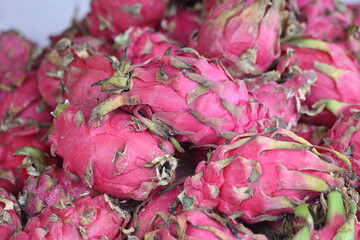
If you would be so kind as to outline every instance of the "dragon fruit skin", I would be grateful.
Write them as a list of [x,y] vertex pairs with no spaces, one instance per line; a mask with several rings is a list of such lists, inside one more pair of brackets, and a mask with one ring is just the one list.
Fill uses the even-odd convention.
[[32,121],[35,121],[43,123],[50,123],[52,119],[49,108],[43,100],[37,88],[37,80],[35,72],[27,73],[27,75],[20,86],[14,88],[10,91],[0,91],[0,100],[2,103],[0,107],[0,117],[1,121],[0,125],[2,130],[5,130],[18,125],[24,125]]
[[[304,102],[311,110],[312,105],[321,99],[327,98],[349,103],[355,103],[359,102],[359,96],[356,90],[360,88],[360,81],[357,80],[360,78],[359,65],[353,58],[346,53],[342,47],[334,43],[328,43],[312,39],[302,39],[298,40],[295,40],[283,46],[284,52],[290,48],[295,50],[290,62],[293,63],[297,61],[300,68],[304,70],[314,70],[317,74],[317,81],[311,87],[311,91]],[[319,115],[317,121],[313,119],[312,123],[331,127],[335,120],[328,111],[321,114],[323,115]]]
[[174,180],[177,160],[171,156],[174,150],[172,144],[152,134],[132,116],[123,112],[119,112],[113,113],[103,119],[100,124],[95,122],[88,122],[93,105],[72,105],[61,112],[59,116],[54,119],[54,123],[55,129],[49,137],[52,144],[52,151],[61,156],[64,161],[63,166],[66,171],[78,176],[82,182],[100,193],[105,193],[123,199],[144,200],[153,191],[167,185]]
[[298,10],[299,18],[304,20],[306,24],[304,31],[304,35],[309,35],[313,38],[325,41],[334,42],[344,41],[348,38],[347,29],[351,26],[353,17],[351,10],[344,5],[337,1],[327,1],[315,0],[305,4],[298,1]]
[[77,104],[94,104],[99,103],[107,98],[109,95],[105,93],[100,92],[98,87],[89,87],[94,83],[102,79],[110,77],[114,74],[114,70],[111,61],[106,57],[102,54],[99,53],[83,58],[74,54],[74,61],[69,64],[66,69],[64,75],[63,84],[64,82],[64,91],[62,99],[66,99],[70,101],[70,103]]
[[178,50],[179,46],[175,42],[171,40],[164,34],[160,32],[154,32],[149,28],[145,28],[136,27],[128,29],[124,34],[118,36],[115,39],[116,44],[119,46],[116,55],[119,59],[123,54],[126,49],[126,57],[130,60],[132,64],[141,63],[146,61],[155,56],[164,54],[168,48],[172,47],[172,50]]
[[[98,118],[119,107],[128,105],[142,121],[149,123],[150,118],[160,127],[164,123],[170,126],[180,141],[192,142],[197,145],[214,144],[219,144],[239,133],[264,131],[266,127],[271,125],[267,109],[249,96],[248,91],[244,82],[231,79],[221,65],[217,62],[201,57],[192,49],[183,49],[169,56],[158,56],[141,66],[132,69],[133,78],[119,89],[131,89],[129,91],[116,94],[93,109],[91,119]],[[97,83],[103,86],[103,91],[107,91],[106,87],[111,79],[106,79]],[[140,109],[147,118],[137,113],[132,105],[141,105],[136,110]],[[141,108],[146,104],[150,107]]]
[[29,219],[23,231],[15,235],[11,238],[12,240],[53,239],[87,239],[91,240],[100,239],[121,239],[123,236],[121,229],[125,227],[129,220],[128,214],[119,207],[111,198],[106,195],[100,195],[93,198],[87,195],[61,208],[47,207],[37,216]]
[[324,138],[325,146],[330,147],[342,153],[347,156],[350,160],[352,164],[352,170],[357,174],[355,175],[360,176],[360,133],[359,129],[360,111],[360,105],[350,105],[343,107],[338,119],[334,124],[329,130]]
[[161,26],[164,31],[169,34],[170,38],[178,42],[184,46],[188,46],[190,37],[194,32],[200,28],[202,21],[200,14],[200,12],[189,9],[180,9],[172,16],[168,16],[161,21]]
[[10,239],[11,236],[15,233],[21,231],[22,228],[20,219],[21,215],[20,208],[17,202],[15,197],[7,192],[7,191],[1,188],[0,189],[0,238],[3,239]]
[[183,189],[179,185],[173,189],[163,192],[163,191],[146,200],[147,204],[143,206],[142,205],[136,210],[134,214],[135,214],[130,223],[130,227],[134,227],[135,231],[134,235],[140,239],[143,239],[145,234],[150,231],[153,230],[151,224],[152,220],[157,213],[170,214],[170,211],[176,209],[171,209],[174,203],[177,199],[177,197]]
[[[316,151],[309,150],[312,145],[288,130],[279,129],[270,134],[246,135],[237,137],[228,145],[219,146],[212,154],[209,162],[199,163],[195,175],[186,179],[184,186],[185,194],[181,201],[191,201],[194,206],[215,208],[224,214],[238,217],[248,223],[254,223],[266,220],[271,221],[277,220],[284,213],[291,213],[298,204],[317,196],[334,188],[343,186],[345,180],[333,174],[342,172],[346,170],[337,166],[341,165],[347,167],[351,164],[346,157],[337,152],[339,159],[333,158],[328,162],[321,159],[325,154],[320,154]],[[291,161],[287,161],[289,156],[293,156]],[[242,175],[236,174],[241,170]],[[329,148],[328,152],[333,152]]]
[[169,240],[182,239],[192,239],[196,240],[205,239],[211,240],[222,239],[236,240],[234,239],[255,240],[264,240],[268,239],[264,235],[254,234],[248,229],[246,229],[243,225],[233,226],[231,231],[228,225],[232,225],[230,221],[222,218],[218,215],[200,209],[198,210],[183,210],[170,215],[164,214],[157,214],[153,220],[153,231],[146,233],[144,239],[165,239]]
[[47,122],[51,120],[50,111],[41,99],[41,97],[37,90],[37,81],[32,68],[35,58],[36,46],[18,33],[14,31],[0,33],[0,100],[1,104],[0,109],[0,126],[1,130],[5,130],[14,126],[25,124],[30,120],[36,120],[42,122]]
[[119,34],[127,30],[128,28],[137,26],[142,27],[148,26],[153,28],[160,24],[160,22],[164,15],[167,2],[167,0],[161,0],[157,1],[151,0],[102,0],[91,1],[91,10],[84,21],[84,25],[91,35],[109,40],[111,40]]
[[36,48],[35,44],[32,43],[15,31],[10,31],[6,32],[0,32],[0,60],[1,64],[0,69],[1,89],[8,87],[15,86],[19,86],[23,82],[27,75],[27,71],[31,70],[32,60],[33,55]]
[[[49,152],[50,148],[50,144],[47,142],[42,140],[46,133],[46,129],[39,129],[38,125],[27,127],[16,127],[12,128],[5,132],[0,132],[0,169],[12,172],[11,176],[15,176],[15,184],[12,190],[17,192],[17,191],[21,190],[24,185],[24,182],[29,176],[25,168],[18,168],[23,164],[24,160],[24,156],[20,155],[14,156],[15,151],[21,147],[27,146],[31,146],[41,150],[45,152]],[[47,165],[53,164],[57,164],[54,162],[46,162]]]
[[323,126],[319,126],[302,122],[300,122],[290,131],[292,131],[298,135],[299,137],[303,138],[309,142],[314,145],[319,145],[322,143],[322,139],[324,138],[326,134],[329,129]]
[[[280,73],[276,72],[270,72],[263,74],[259,77],[249,78],[245,79],[245,81],[249,90],[255,99],[266,106],[269,110],[270,116],[277,118],[278,123],[278,127],[290,128],[296,125],[300,118],[300,112],[301,108],[300,104],[300,100],[304,100],[306,95],[310,92],[310,86],[316,81],[316,74],[312,71],[303,71],[297,70],[292,73],[292,77],[285,80],[283,80]],[[277,83],[283,81],[283,83]]]
[[103,78],[111,76],[114,72],[111,61],[103,54],[97,52],[97,50],[103,50],[101,41],[95,38],[88,37],[74,38],[73,43],[68,39],[63,39],[57,43],[56,47],[50,49],[42,62],[37,74],[39,91],[47,103],[54,109],[59,101],[67,99],[72,103],[81,102],[85,102],[90,103],[97,100],[105,99],[108,95],[100,92],[95,88],[90,88],[91,84]]
[[205,0],[204,3],[204,8],[207,14],[212,8],[213,8],[220,4],[221,3],[225,2],[225,0]]
[[32,217],[40,213],[44,208],[49,207],[58,207],[68,204],[84,195],[90,194],[94,194],[94,191],[84,185],[79,181],[77,182],[73,180],[65,174],[64,169],[54,167],[49,170],[36,177],[32,176],[28,179],[26,181],[20,198],[23,202],[20,201],[21,206],[28,216]]
[[9,193],[13,195],[17,195],[19,190],[19,189],[15,184],[16,180],[16,176],[15,171],[13,171],[10,169],[1,169],[0,172],[0,188],[3,189]]
[[[281,19],[280,21],[280,13],[283,5],[281,0],[272,1],[271,7],[267,8],[270,1],[266,0],[258,1],[249,0],[245,1],[231,0],[223,3],[211,9],[194,39],[190,42],[190,46],[206,57],[211,58],[220,58],[225,66],[231,73],[235,77],[240,77],[246,74],[255,74],[266,71],[270,66],[280,55],[280,45],[279,40]],[[254,29],[254,31],[248,31],[248,29]]]

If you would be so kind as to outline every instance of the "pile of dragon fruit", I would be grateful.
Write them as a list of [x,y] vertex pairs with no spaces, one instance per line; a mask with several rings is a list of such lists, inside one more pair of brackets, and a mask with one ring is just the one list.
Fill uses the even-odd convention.
[[227,239],[260,240],[291,239],[348,240],[360,238],[360,81],[360,5],[346,5],[334,0],[207,0],[203,1],[147,0],[92,0],[90,12],[59,35],[51,37],[51,44],[43,50],[16,31],[1,32],[0,40],[0,240],[56,239],[200,240]]

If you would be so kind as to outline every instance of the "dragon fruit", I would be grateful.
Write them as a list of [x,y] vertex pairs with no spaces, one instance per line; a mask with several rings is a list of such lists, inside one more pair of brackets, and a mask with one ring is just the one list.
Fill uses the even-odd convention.
[[[206,207],[219,210],[220,212],[235,218],[239,218],[248,223],[253,223],[263,221],[273,221],[279,219],[283,213],[291,213],[297,205],[332,189],[344,186],[344,181],[341,175],[350,167],[350,162],[344,155],[332,150],[313,146],[307,141],[284,129],[278,129],[271,133],[253,135],[247,134],[238,136],[228,145],[219,146],[212,154],[210,160],[199,164],[195,175],[186,179],[184,186],[184,195],[180,198],[187,208],[195,207]],[[290,162],[288,156],[293,156]]]
[[[219,62],[206,59],[200,56],[192,49],[186,48],[169,55],[155,57],[145,64],[132,68],[132,75],[127,79],[115,76],[98,82],[97,85],[102,85],[103,91],[116,93],[107,100],[100,104],[93,110],[91,119],[102,117],[113,110],[121,106],[134,112],[145,125],[150,126],[160,136],[170,138],[175,134],[180,141],[192,142],[197,145],[214,144],[219,144],[227,139],[231,139],[234,135],[249,132],[256,132],[263,131],[272,124],[266,108],[250,97],[244,81],[237,81],[230,78]],[[122,90],[130,90],[125,92]]]
[[360,224],[357,220],[356,215],[356,202],[348,196],[337,191],[328,193],[326,206],[324,206],[326,210],[326,214],[323,213],[319,216],[314,215],[318,219],[322,219],[324,214],[326,217],[325,225],[320,229],[315,230],[315,220],[310,210],[312,206],[307,204],[299,205],[295,210],[295,215],[299,219],[303,221],[303,224],[299,223],[297,225],[304,226],[296,232],[293,239],[317,239],[321,240],[336,239],[358,239],[359,235],[359,230]]
[[291,73],[282,74],[276,71],[267,72],[257,77],[248,78],[244,79],[250,92],[252,93],[255,99],[266,106],[269,110],[270,116],[277,118],[277,127],[290,128],[296,125],[300,118],[300,112],[301,108],[300,104],[300,100],[305,100],[306,95],[310,92],[310,86],[316,81],[316,74],[312,71],[302,71],[295,65],[291,67]]
[[234,221],[227,220],[214,213],[199,209],[197,210],[185,210],[170,214],[157,213],[152,222],[153,228],[154,230],[145,234],[145,239],[166,239],[170,240],[181,239],[206,239],[211,240],[224,239],[233,240],[237,239],[252,240],[264,240],[268,239],[264,235],[254,234],[251,231],[241,224],[234,224]]
[[1,188],[0,189],[0,238],[5,240],[6,239],[10,239],[11,236],[17,232],[21,231],[22,227],[20,217],[21,219],[21,214],[20,209],[15,197],[7,192],[7,191]]
[[104,100],[108,95],[90,88],[91,84],[103,78],[109,77],[114,74],[114,70],[112,66],[112,62],[104,54],[94,51],[101,49],[99,45],[102,42],[97,43],[97,39],[93,38],[87,38],[83,37],[74,39],[74,44],[68,39],[63,39],[57,43],[56,48],[49,50],[38,71],[39,87],[40,92],[47,103],[54,109],[59,101],[67,99],[72,103],[81,102],[89,103]]
[[167,0],[160,0],[156,1],[152,0],[95,0],[91,2],[91,10],[84,21],[85,28],[94,36],[106,39],[111,40],[119,34],[127,30],[128,28],[137,26],[142,27],[148,26],[153,28],[160,24],[160,22],[164,15],[167,2]]
[[[150,198],[138,207],[135,212],[130,225],[132,227],[135,229],[134,235],[140,239],[143,239],[145,234],[153,229],[151,225],[152,220],[157,213],[169,214],[174,211],[176,207],[175,203],[177,199],[177,196],[181,193],[182,189],[180,186],[176,186],[176,187],[170,190],[166,191],[162,191]],[[146,205],[143,204],[146,203]]]
[[93,193],[94,191],[83,185],[80,181],[76,182],[66,175],[63,169],[54,167],[39,175],[41,176],[32,176],[26,180],[22,193],[19,199],[20,205],[27,215],[31,217],[36,215],[40,213],[43,209],[47,207],[51,207],[60,208],[85,195]]
[[1,130],[5,130],[14,126],[24,124],[30,120],[36,120],[42,122],[47,122],[51,120],[50,112],[44,102],[42,101],[41,96],[37,90],[37,80],[33,70],[32,69],[35,58],[35,50],[36,46],[14,31],[0,33],[0,102],[2,103],[0,107],[0,126]]
[[173,181],[175,177],[175,170],[177,166],[177,159],[171,156],[174,151],[172,144],[150,133],[146,127],[141,124],[140,120],[131,115],[121,111],[114,112],[103,119],[99,123],[95,121],[89,122],[90,114],[94,106],[88,105],[72,105],[60,112],[54,120],[55,129],[49,138],[52,142],[52,152],[61,156],[64,161],[63,166],[65,170],[75,176],[79,177],[83,183],[97,191],[124,199],[144,200],[155,190],[167,185]]
[[331,109],[333,113],[337,115],[338,119],[327,133],[324,139],[325,145],[326,147],[330,147],[342,153],[347,156],[350,160],[352,164],[352,170],[357,174],[355,175],[360,176],[360,143],[359,139],[360,135],[360,126],[359,122],[360,118],[360,105],[348,104],[332,101],[327,102],[327,107]]
[[100,195],[94,198],[88,195],[60,208],[50,207],[45,208],[38,216],[29,219],[23,231],[18,234],[16,234],[10,239],[15,240],[23,240],[42,239],[46,240],[51,239],[89,239],[87,240],[104,239],[113,240],[118,239],[122,239],[123,235],[121,230],[125,227],[129,220],[129,216],[127,212],[123,211],[115,201],[106,195]]
[[313,1],[304,3],[300,3],[303,1],[298,1],[298,12],[300,20],[306,23],[306,26],[303,33],[317,39],[325,41],[337,42],[346,40],[348,35],[347,30],[352,24],[353,15],[350,9],[349,9],[338,1],[330,0],[332,1],[315,0]]
[[170,38],[180,43],[184,46],[188,46],[190,36],[197,30],[200,28],[202,20],[199,12],[194,10],[188,9],[181,9],[176,11],[175,15],[168,16],[161,21],[161,26],[164,31],[169,34]]
[[34,172],[43,169],[44,165],[51,165],[57,163],[52,161],[38,162],[34,162],[29,158],[25,157],[28,155],[27,150],[38,153],[40,151],[49,152],[50,146],[48,142],[42,140],[46,133],[46,129],[40,129],[37,125],[26,127],[16,127],[8,130],[8,131],[0,133],[0,169],[13,172],[9,176],[15,176],[15,180],[9,181],[15,183],[12,190],[17,192],[24,186],[24,182],[29,176],[29,172]]
[[345,48],[348,49],[357,60],[359,63],[360,61],[360,31],[359,33],[360,25],[360,4],[355,4],[353,5],[347,5],[347,7],[351,10],[353,14],[352,24],[348,27],[347,32],[347,39],[345,43]]
[[0,87],[1,91],[9,91],[15,86],[20,86],[25,79],[29,70],[31,70],[34,58],[36,54],[36,45],[29,41],[25,38],[15,31],[9,31],[7,32],[1,32],[0,35]]
[[[317,81],[311,87],[311,91],[304,102],[310,109],[319,99],[328,98],[349,103],[356,103],[360,101],[358,90],[360,87],[360,80],[359,64],[338,45],[334,43],[328,43],[313,39],[299,39],[289,42],[283,46],[283,50],[286,51],[290,48],[296,50],[291,58],[290,63],[298,62],[299,67],[304,70],[314,70],[317,74]],[[335,119],[330,112],[324,112],[319,115],[317,119],[309,119],[305,120],[313,123],[326,126],[331,127],[335,120]]]
[[236,77],[240,77],[246,74],[257,74],[266,71],[274,61],[280,54],[280,42],[281,14],[284,4],[282,0],[263,0],[259,1],[249,0],[245,1],[233,0],[229,0],[211,9],[194,39],[190,43],[190,47],[194,48],[201,54],[209,58],[220,58],[227,69]]
[[50,123],[52,119],[49,108],[43,100],[38,90],[37,85],[37,81],[35,71],[27,74],[20,86],[16,87],[9,91],[4,91],[0,90],[0,100],[2,103],[0,106],[0,120],[1,118],[0,126],[1,130],[6,130],[16,126],[30,124],[35,121],[41,123]]
[[171,40],[164,34],[160,32],[154,32],[149,28],[145,28],[136,27],[128,29],[123,35],[118,35],[115,39],[115,43],[118,47],[116,55],[120,58],[124,53],[126,49],[126,57],[130,60],[132,64],[141,63],[153,57],[158,55],[162,55],[166,52],[169,47],[175,50],[179,49],[175,42]]

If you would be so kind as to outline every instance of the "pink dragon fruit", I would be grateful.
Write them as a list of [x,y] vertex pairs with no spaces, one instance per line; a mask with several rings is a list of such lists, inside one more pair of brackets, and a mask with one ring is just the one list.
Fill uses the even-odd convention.
[[[13,173],[12,176],[15,176],[15,183],[13,191],[19,191],[23,187],[25,179],[29,177],[30,170],[33,171],[40,170],[44,167],[42,162],[34,162],[29,158],[25,158],[28,156],[27,149],[22,147],[30,146],[28,148],[29,151],[33,152],[33,150],[38,153],[41,150],[45,152],[49,152],[50,148],[49,143],[42,140],[46,133],[46,129],[40,129],[35,125],[28,127],[16,127],[8,130],[8,131],[0,133],[0,170],[10,171]],[[57,163],[52,161],[47,161],[43,164],[51,165]]]
[[22,227],[20,217],[21,219],[21,214],[20,209],[15,197],[7,192],[7,191],[1,188],[0,189],[0,238],[5,240],[6,239],[10,239],[11,236],[17,232],[21,231]]
[[114,70],[112,66],[112,61],[102,54],[95,51],[102,50],[101,46],[101,42],[97,42],[96,38],[81,37],[74,39],[74,44],[68,39],[63,39],[58,42],[55,49],[50,49],[42,63],[38,71],[39,87],[40,92],[47,103],[54,109],[59,101],[67,99],[72,103],[81,102],[88,102],[86,103],[96,102],[106,98],[108,94],[100,93],[95,89],[91,89],[90,85],[99,80],[110,76],[114,74]]
[[351,26],[352,22],[353,15],[350,9],[349,9],[338,1],[330,0],[332,1],[317,0],[309,2],[301,1],[297,1],[299,6],[297,8],[300,20],[306,23],[306,26],[304,30],[304,35],[309,35],[313,38],[325,41],[344,41],[348,38],[347,29]]
[[[96,84],[101,85],[103,91],[117,93],[93,109],[91,119],[104,116],[109,112],[121,106],[134,112],[139,119],[146,125],[161,131],[160,136],[168,138],[176,134],[180,141],[192,142],[197,145],[214,144],[219,144],[239,133],[264,131],[266,127],[271,126],[268,110],[251,98],[244,81],[236,81],[230,78],[219,62],[206,59],[200,56],[193,49],[185,48],[167,56],[159,56],[155,57],[145,64],[132,68],[132,76],[128,79],[122,79],[118,80],[114,77],[100,81]],[[138,105],[135,109],[132,105]],[[125,92],[122,90],[130,90]]]
[[177,159],[171,156],[174,151],[172,144],[149,132],[145,126],[141,124],[140,120],[124,112],[119,111],[111,113],[100,122],[93,121],[88,123],[93,106],[89,105],[71,105],[67,109],[62,111],[54,120],[55,129],[49,138],[52,142],[52,152],[61,156],[64,161],[63,166],[65,170],[79,177],[83,183],[97,191],[124,199],[144,200],[155,190],[167,185],[174,180],[175,170],[177,166]]
[[173,41],[169,39],[166,35],[160,32],[154,32],[149,28],[143,28],[136,27],[128,29],[123,35],[118,35],[115,39],[115,43],[118,47],[116,55],[120,58],[124,53],[126,49],[126,57],[130,60],[132,64],[141,63],[155,56],[159,55],[163,55],[170,47],[174,50],[180,49],[177,44]]
[[[311,91],[304,102],[309,108],[320,99],[327,98],[349,103],[356,103],[360,101],[358,90],[360,87],[360,80],[359,64],[338,45],[334,43],[328,43],[313,39],[297,39],[299,40],[294,40],[283,46],[283,50],[286,51],[290,48],[295,50],[294,54],[291,58],[290,64],[297,62],[299,67],[304,70],[314,70],[317,74],[317,81],[311,87]],[[307,120],[313,123],[326,126],[331,127],[335,120],[335,118],[328,112],[323,112],[317,119]]]
[[[134,213],[134,217],[129,225],[135,229],[134,235],[140,239],[144,238],[145,233],[149,232],[153,229],[151,225],[152,220],[157,213],[169,214],[175,210],[177,197],[182,191],[182,187],[178,186],[168,191],[162,191],[150,198],[138,207]],[[146,203],[146,205],[143,204]]]
[[122,239],[123,235],[122,230],[125,227],[129,220],[129,216],[127,212],[123,211],[115,201],[106,195],[101,195],[94,198],[87,195],[75,201],[60,208],[50,207],[45,208],[38,216],[29,219],[23,231],[18,234],[16,234],[10,239],[15,240],[29,240],[42,239],[46,240],[55,239],[86,239],[90,240],[105,239],[111,240]]
[[188,46],[190,36],[197,30],[200,28],[202,20],[199,12],[194,10],[188,9],[181,9],[176,11],[175,15],[168,16],[161,21],[161,26],[164,31],[169,34],[170,38],[180,43],[184,46]]
[[145,234],[145,239],[164,239],[168,240],[183,239],[204,239],[213,240],[222,239],[233,240],[237,239],[252,240],[264,240],[268,239],[264,235],[254,234],[251,231],[241,224],[234,225],[234,221],[227,220],[216,214],[199,209],[197,210],[183,210],[170,215],[161,213],[157,213],[152,222],[153,228],[154,230]]
[[[283,213],[291,213],[297,205],[330,190],[344,185],[344,181],[340,174],[346,171],[340,167],[350,168],[350,162],[346,157],[335,151],[314,146],[286,129],[279,129],[271,133],[254,135],[247,134],[238,136],[228,145],[219,146],[212,154],[210,160],[199,164],[195,175],[186,179],[184,186],[184,195],[180,198],[187,208],[195,206],[216,209],[222,213],[237,218],[241,218],[244,222],[253,223],[263,221],[273,221],[279,219]],[[291,161],[288,156],[292,156]]]
[[0,126],[1,130],[6,130],[12,127],[16,126],[23,125],[36,121],[40,123],[50,123],[52,119],[49,108],[43,100],[38,90],[37,85],[37,81],[35,71],[27,74],[21,85],[12,89],[8,91],[4,91],[0,88],[0,100],[2,103],[0,106],[0,120],[1,118]]
[[37,81],[32,68],[33,61],[35,60],[35,45],[27,40],[19,34],[13,31],[0,33],[0,100],[1,104],[0,109],[0,126],[1,130],[5,130],[14,126],[24,124],[30,120],[36,120],[42,122],[47,122],[51,120],[50,112],[44,102],[42,101],[41,96],[37,90]]
[[295,66],[293,66],[291,72],[282,75],[280,72],[273,71],[263,74],[258,77],[248,78],[244,79],[250,92],[251,92],[256,100],[264,104],[269,110],[270,117],[275,117],[277,120],[277,126],[283,128],[290,128],[296,125],[300,118],[300,112],[301,108],[300,104],[300,100],[305,100],[305,96],[310,92],[310,86],[316,81],[316,75],[314,71],[302,71]]
[[[295,214],[298,218],[298,225],[303,225],[303,227],[294,234],[294,239],[317,239],[321,240],[336,239],[359,239],[359,234],[360,224],[357,220],[356,215],[356,201],[345,195],[347,198],[343,199],[342,195],[345,196],[336,190],[327,194],[327,202],[325,208],[328,210],[315,218],[317,219],[323,219],[323,215],[326,215],[326,221],[322,228],[315,230],[315,219],[313,216],[314,211],[310,212],[310,206],[306,204],[299,205],[295,210]],[[304,223],[303,224],[299,223],[301,219]]]
[[59,168],[54,167],[39,175],[41,176],[33,176],[26,180],[22,193],[19,199],[20,204],[27,215],[30,217],[34,216],[40,213],[44,208],[49,207],[61,208],[63,206],[69,204],[73,201],[80,198],[82,196],[89,194],[95,194],[93,190],[85,186],[79,181],[73,180],[65,174],[64,170]]
[[327,107],[331,109],[331,110],[338,118],[334,125],[332,127],[327,133],[324,139],[326,147],[330,147],[342,153],[347,156],[350,160],[352,164],[352,170],[357,174],[355,175],[360,176],[360,130],[360,126],[359,122],[360,118],[360,105],[351,104],[347,104],[329,100],[327,103]]
[[194,39],[189,45],[207,58],[220,58],[227,69],[236,77],[240,77],[246,74],[255,74],[263,72],[267,70],[273,62],[280,54],[280,43],[281,13],[284,5],[282,0],[263,0],[259,1],[249,0],[245,1],[233,0],[229,0],[211,9]]
[[122,33],[131,27],[141,26],[155,27],[160,24],[160,22],[164,15],[167,2],[167,0],[160,0],[156,1],[152,0],[95,0],[91,2],[91,10],[84,21],[85,28],[94,36],[103,38],[109,40],[111,40],[119,34]]
[[29,70],[31,70],[32,65],[36,51],[36,46],[25,38],[15,31],[10,31],[6,32],[0,32],[0,64],[1,62],[0,71],[0,87],[1,91],[9,91],[15,86],[20,86],[25,79]]
[[100,53],[92,55],[82,56],[74,54],[74,60],[66,67],[63,80],[63,86],[64,90],[63,94],[62,99],[66,99],[70,101],[70,103],[77,104],[94,104],[99,103],[104,100],[109,96],[108,94],[99,92],[99,88],[91,88],[90,86],[94,83],[101,79],[109,77],[113,75],[115,70],[112,61],[104,55]]
[[360,61],[360,31],[359,33],[360,25],[360,4],[354,4],[352,5],[347,5],[348,8],[352,11],[352,15],[353,17],[351,26],[348,27],[347,32],[347,39],[345,43],[345,48],[351,51],[352,55],[356,58],[359,63]]

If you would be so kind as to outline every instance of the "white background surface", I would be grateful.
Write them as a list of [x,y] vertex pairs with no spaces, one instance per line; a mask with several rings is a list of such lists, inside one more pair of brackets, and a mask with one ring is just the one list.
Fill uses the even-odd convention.
[[[0,31],[4,31],[12,29],[18,30],[28,38],[37,43],[44,48],[48,43],[48,36],[60,33],[70,25],[73,18],[80,19],[89,11],[90,0],[0,0]],[[342,2],[355,3],[360,3],[360,0],[345,0]]]
[[0,0],[0,31],[7,31],[5,30],[15,29],[19,31],[28,38],[43,47],[48,44],[48,36],[61,33],[65,29],[70,26],[73,18],[80,19],[89,11],[90,0]]

